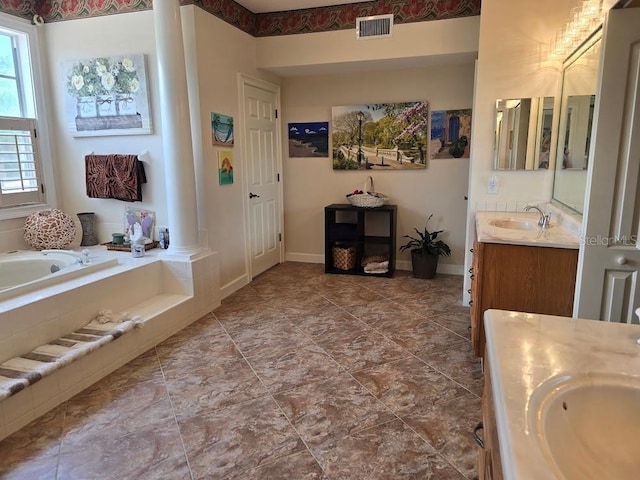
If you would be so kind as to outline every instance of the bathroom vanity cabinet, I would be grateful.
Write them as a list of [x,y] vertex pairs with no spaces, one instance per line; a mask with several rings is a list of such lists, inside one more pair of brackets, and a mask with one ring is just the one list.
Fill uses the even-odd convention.
[[531,246],[480,242],[476,240],[473,251],[473,265],[470,271],[471,283],[471,299],[470,306],[472,346],[477,356],[483,357],[485,347],[485,337],[483,321],[483,313],[489,309],[511,310],[532,313],[566,316],[572,316],[578,257],[578,249]]
[[478,480],[502,480],[503,476],[499,445],[499,441],[497,429],[490,371],[487,364],[485,362],[484,375],[484,386],[482,402],[482,423],[483,421],[482,436],[484,446],[478,450]]

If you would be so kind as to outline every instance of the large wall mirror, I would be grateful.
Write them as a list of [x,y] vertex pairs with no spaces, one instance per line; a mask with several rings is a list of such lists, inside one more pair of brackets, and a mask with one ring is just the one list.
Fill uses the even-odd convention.
[[496,101],[494,156],[494,170],[535,170],[541,168],[549,168],[553,117],[554,97],[535,97],[534,98],[500,99]]
[[583,213],[585,192],[595,105],[600,57],[601,34],[598,33],[564,63],[561,107],[552,199],[581,214]]

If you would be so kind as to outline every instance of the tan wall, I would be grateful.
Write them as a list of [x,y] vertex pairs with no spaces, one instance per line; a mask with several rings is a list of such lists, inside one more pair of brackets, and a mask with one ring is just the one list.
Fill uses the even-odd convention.
[[[549,202],[552,196],[553,170],[498,172],[493,170],[494,116],[496,99],[554,96],[556,112],[558,111],[561,82],[561,64],[550,62],[548,58],[549,46],[557,30],[563,26],[568,19],[570,9],[577,4],[576,0],[541,0],[534,2],[526,0],[483,0],[482,8],[473,118],[474,137],[471,154],[473,160],[470,170],[467,252],[471,246],[475,230],[473,223],[475,210],[520,210],[529,203]],[[487,193],[488,179],[494,174],[498,177],[499,191],[497,195]],[[471,265],[471,255],[467,255],[466,268]],[[558,123],[558,115],[554,115],[554,126]],[[464,303],[469,299],[465,292]]]
[[[474,65],[468,64],[390,71],[372,71],[355,75],[346,74],[287,78],[283,79],[283,140],[288,138],[286,127],[289,122],[330,121],[332,105],[429,100],[433,110],[469,108],[472,104]],[[390,196],[390,203],[398,205],[398,242],[403,234],[411,233],[413,227],[422,228],[428,214],[435,213],[430,227],[445,228],[447,232],[445,239],[454,252],[452,258],[442,258],[445,271],[460,273],[464,254],[466,200],[469,159],[430,160],[426,170],[414,172],[404,171],[374,172],[375,190]],[[333,171],[331,158],[289,158],[286,144],[284,154],[284,181],[285,235],[287,258],[314,261],[320,261],[324,252],[324,206],[333,203],[346,203],[345,194],[363,185],[368,175],[362,171]],[[401,254],[398,259],[408,262],[400,265],[408,268],[409,254]]]
[[[242,182],[245,171],[241,146],[242,134],[239,130],[240,104],[238,89],[238,72],[278,84],[277,76],[256,70],[256,39],[198,8],[193,8],[195,31],[195,55],[191,52],[193,64],[188,67],[191,79],[198,81],[190,84],[191,91],[197,91],[199,100],[195,106],[192,101],[192,115],[199,116],[199,131],[202,140],[197,150],[196,161],[197,174],[200,180],[199,203],[205,207],[200,209],[200,227],[207,228],[211,247],[220,252],[220,271],[222,288],[232,283],[246,281],[244,216]],[[211,112],[234,116],[234,185],[219,186],[217,167],[217,153],[225,148],[211,145]]]
[[392,38],[357,40],[355,36],[355,29],[307,34],[258,38],[258,66],[278,73],[296,75],[322,73],[340,73],[362,68],[362,65],[384,69],[407,68],[434,62],[443,56],[464,56],[468,59],[476,57],[479,31],[479,16],[456,19],[394,25]]

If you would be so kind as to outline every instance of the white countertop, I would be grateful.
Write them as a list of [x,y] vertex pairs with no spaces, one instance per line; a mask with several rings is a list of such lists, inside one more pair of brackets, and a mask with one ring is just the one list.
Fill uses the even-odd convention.
[[485,311],[486,353],[491,374],[497,427],[499,435],[504,480],[535,480],[555,478],[530,427],[529,404],[533,391],[549,379],[563,375],[577,375],[609,373],[627,375],[640,378],[640,325],[630,325],[543,315],[495,310]]
[[568,228],[566,223],[559,221],[557,216],[552,216],[550,227],[546,229],[539,228],[535,230],[517,230],[497,227],[490,224],[495,219],[515,219],[528,220],[536,224],[540,215],[536,212],[476,212],[476,231],[478,241],[485,243],[497,243],[519,245],[562,248],[579,249],[579,234],[573,229]]

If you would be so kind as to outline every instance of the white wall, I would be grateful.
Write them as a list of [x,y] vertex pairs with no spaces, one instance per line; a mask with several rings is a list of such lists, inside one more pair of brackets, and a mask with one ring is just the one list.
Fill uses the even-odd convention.
[[[153,18],[152,11],[134,13],[55,23],[45,25],[48,63],[50,71],[50,95],[54,109],[53,135],[56,140],[55,160],[61,209],[74,216],[76,212],[95,211],[97,216],[97,230],[101,242],[109,241],[111,233],[122,230],[124,209],[126,205],[157,211],[157,224],[166,224],[166,200],[163,195],[165,180],[162,147]],[[241,151],[238,147],[238,133],[236,128],[235,167],[235,184],[219,187],[217,173],[217,153],[220,149],[211,145],[210,114],[215,112],[231,115],[239,123],[238,72],[277,83],[277,76],[256,70],[256,39],[200,9],[193,6],[181,7],[194,142],[199,224],[202,244],[222,253],[220,271],[222,286],[245,276],[242,177],[243,173]],[[128,53],[146,53],[154,131],[153,135],[75,138],[64,128],[64,80],[60,75],[62,61]],[[149,150],[151,161],[146,167],[148,183],[143,186],[143,202],[129,203],[108,199],[90,199],[85,195],[84,172],[84,156],[88,153],[138,153]]]
[[[548,60],[549,44],[555,33],[566,21],[573,0],[483,0],[480,27],[480,34],[473,111],[473,139],[471,145],[472,164],[470,169],[468,225],[465,270],[471,266],[470,250],[475,235],[474,214],[475,210],[496,210],[509,211],[520,210],[529,203],[542,203],[550,201],[553,181],[553,170],[521,171],[493,171],[494,120],[496,99],[555,96],[554,105],[558,113],[561,78],[561,65]],[[499,191],[497,195],[487,193],[488,180],[494,174],[498,177]],[[467,293],[469,280],[467,275],[462,299],[465,304],[469,300]],[[554,129],[559,119],[557,113],[554,117]]]
[[[197,172],[202,190],[199,194],[199,200],[204,206],[200,213],[201,228],[208,230],[210,247],[220,252],[220,272],[222,289],[228,288],[232,285],[241,286],[247,279],[245,260],[244,203],[242,183],[245,172],[241,146],[242,134],[239,130],[240,104],[238,85],[238,72],[278,84],[277,76],[256,70],[256,39],[199,8],[188,7],[193,16],[195,28],[195,65],[189,65],[187,70],[192,80],[197,77],[199,128],[202,142],[194,151],[200,151],[200,155],[196,155]],[[213,146],[211,140],[211,111],[234,117],[234,184],[219,186],[217,159],[218,151],[228,148]]]
[[[331,158],[288,158],[287,135],[288,122],[331,121],[331,105],[339,105],[430,100],[432,110],[469,108],[472,104],[474,66],[470,62],[465,64],[415,69],[365,72],[355,75],[347,74],[285,78],[282,85],[284,157],[284,186],[285,242],[288,259],[321,261],[324,253],[324,206],[333,203],[347,203],[346,194],[362,186],[369,174],[362,171],[333,171]],[[406,171],[374,172],[375,190],[390,196],[390,203],[398,205],[398,243],[403,244],[402,235],[412,232],[413,227],[422,228],[429,213],[435,214],[429,227],[446,229],[445,241],[451,246],[453,253],[451,258],[442,257],[443,271],[461,273],[465,236],[465,217],[469,159],[431,159],[426,169],[419,171]],[[398,260],[409,262],[409,254],[399,254]]]
[[[160,134],[160,117],[153,15],[151,11],[124,14],[45,24],[45,57],[48,63],[50,81],[48,96],[51,101],[53,122],[51,133],[55,143],[53,158],[56,173],[59,207],[74,218],[77,212],[92,211],[96,213],[96,225],[99,242],[111,241],[111,233],[123,231],[125,207],[145,208],[156,212],[158,224],[166,224],[166,202],[163,195],[164,181],[162,142]],[[137,53],[146,54],[153,127],[153,135],[108,136],[76,138],[67,130],[64,115],[64,106],[66,87],[61,65],[63,61]],[[142,186],[143,202],[130,203],[111,199],[95,199],[86,197],[84,156],[92,152],[99,154],[139,154],[148,150],[150,161],[145,166],[148,183]]]

